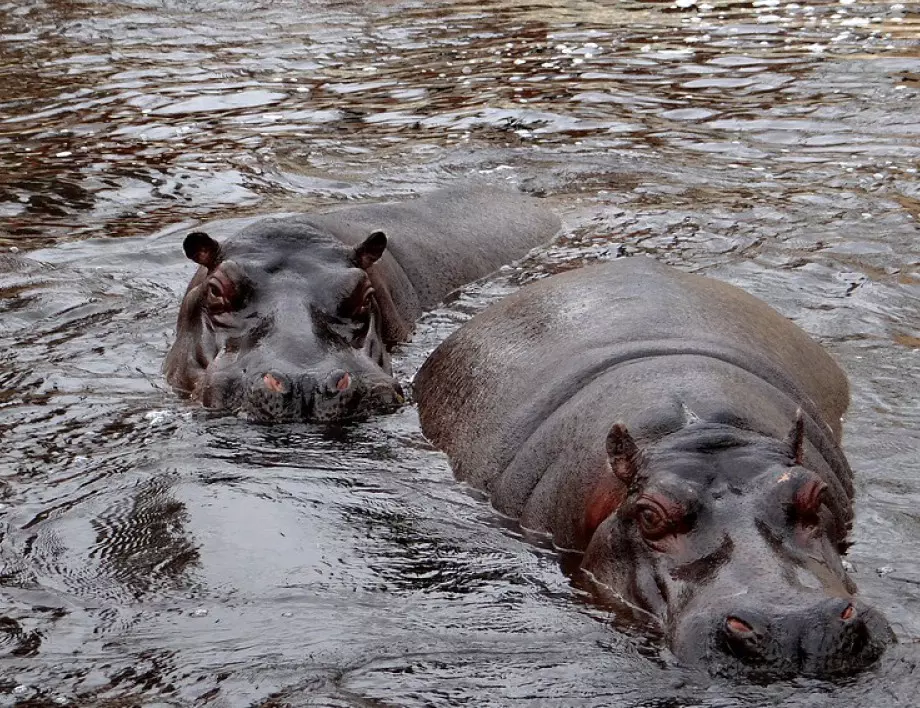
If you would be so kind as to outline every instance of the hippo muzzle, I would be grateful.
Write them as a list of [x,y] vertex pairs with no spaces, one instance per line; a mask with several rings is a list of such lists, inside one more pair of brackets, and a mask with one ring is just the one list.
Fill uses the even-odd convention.
[[794,608],[771,605],[726,605],[726,609],[695,614],[680,623],[672,639],[672,650],[684,663],[705,665],[715,673],[744,675],[763,678],[784,678],[797,675],[828,677],[848,674],[866,668],[877,661],[894,638],[888,622],[880,612],[855,598],[819,598],[811,604]]
[[277,371],[269,371],[250,380],[241,408],[252,420],[269,422],[290,419],[317,422],[340,421],[364,417],[371,412],[383,412],[394,409],[405,401],[401,387],[395,380],[378,377],[374,379],[360,378],[342,369],[335,369],[322,378],[307,374],[292,378]]
[[352,360],[349,370],[328,363],[323,367],[317,367],[317,373],[304,372],[300,367],[271,365],[261,360],[260,365],[251,363],[244,368],[236,362],[216,366],[201,379],[197,395],[206,408],[235,411],[255,422],[305,421],[318,423],[359,419],[375,413],[393,410],[405,402],[402,388],[394,378],[369,366],[359,367]]

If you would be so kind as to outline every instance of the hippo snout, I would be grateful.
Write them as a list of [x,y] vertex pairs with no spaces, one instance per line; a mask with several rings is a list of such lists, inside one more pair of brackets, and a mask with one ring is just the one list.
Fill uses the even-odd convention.
[[305,377],[304,390],[305,410],[304,417],[309,420],[319,422],[363,417],[374,411],[384,411],[396,408],[405,401],[403,392],[397,381],[391,377],[377,376],[364,376],[341,369],[335,369],[321,378]]
[[370,377],[341,369],[334,369],[324,374],[302,374],[295,376],[273,369],[257,374],[250,382],[242,409],[254,420],[268,422],[291,419],[321,422],[359,418],[368,415],[371,411],[384,410],[397,407],[404,402],[403,392],[396,380],[389,377]]
[[855,598],[826,598],[804,608],[785,612],[776,612],[770,608],[756,609],[748,607],[733,608],[727,612],[696,616],[688,620],[675,643],[675,653],[685,660],[705,661],[715,673],[748,673],[775,678],[799,674],[825,676],[859,671],[875,663],[895,637],[887,621],[881,613]]

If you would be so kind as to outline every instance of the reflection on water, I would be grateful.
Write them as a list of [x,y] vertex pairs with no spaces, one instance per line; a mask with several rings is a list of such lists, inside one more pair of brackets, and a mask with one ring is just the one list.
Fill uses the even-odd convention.
[[[633,706],[910,705],[920,684],[920,463],[920,305],[920,119],[920,8],[915,3],[727,1],[353,1],[0,0],[0,360],[0,704],[79,705],[119,703],[245,705],[629,705]],[[191,272],[178,238],[198,219],[400,196],[471,177],[512,182],[548,198],[566,219],[566,234],[547,250],[464,292],[425,320],[395,364],[407,381],[432,347],[470,315],[525,282],[599,258],[642,252],[737,283],[772,303],[828,345],[851,376],[854,403],[846,423],[846,448],[860,480],[852,562],[863,595],[886,611],[901,641],[872,672],[837,686],[809,680],[771,686],[732,686],[677,668],[656,641],[587,602],[561,571],[556,552],[522,538],[479,498],[454,483],[443,458],[422,439],[413,409],[337,430],[298,425],[258,427],[191,409],[165,389],[159,368],[169,343],[176,304]]]

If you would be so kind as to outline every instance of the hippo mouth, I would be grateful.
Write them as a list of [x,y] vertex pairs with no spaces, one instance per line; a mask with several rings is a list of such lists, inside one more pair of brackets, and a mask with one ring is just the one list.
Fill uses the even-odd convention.
[[251,421],[260,423],[295,422],[325,423],[358,421],[378,413],[386,413],[397,409],[405,403],[404,391],[394,378],[369,380],[342,370],[335,370],[320,381],[308,374],[295,378],[274,370],[260,375],[247,377],[241,373],[234,375],[223,373],[210,377],[197,394],[205,408],[233,411]]

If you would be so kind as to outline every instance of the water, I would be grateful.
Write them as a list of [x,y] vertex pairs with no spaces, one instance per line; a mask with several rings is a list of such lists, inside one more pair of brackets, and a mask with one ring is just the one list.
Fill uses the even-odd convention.
[[[743,2],[435,1],[0,0],[0,583],[0,705],[441,706],[910,706],[920,686],[920,201],[920,4],[884,2]],[[422,439],[414,409],[333,430],[303,425],[257,426],[191,408],[165,389],[159,368],[170,341],[176,305],[193,268],[181,255],[180,236],[201,220],[404,196],[472,177],[514,184],[547,197],[565,219],[564,234],[553,246],[472,288],[426,318],[395,364],[407,382],[436,342],[486,304],[535,277],[620,253],[651,253],[677,266],[727,279],[766,299],[826,344],[850,375],[854,395],[844,440],[859,481],[851,565],[863,596],[887,612],[900,641],[871,672],[843,681],[736,685],[679,668],[659,643],[592,604],[570,585],[554,550],[529,543],[474,493],[454,483],[444,458]]]

